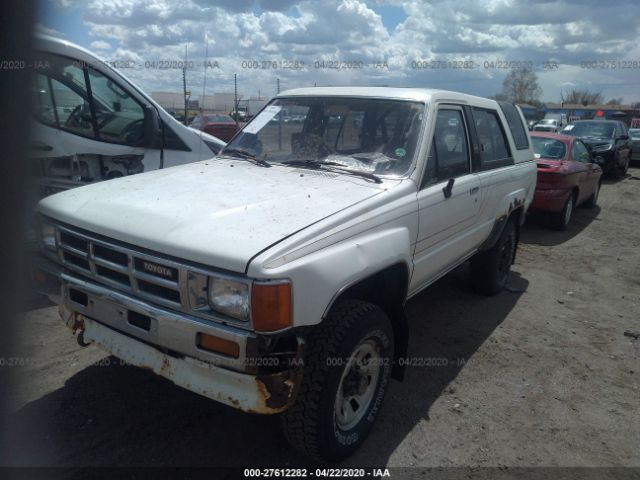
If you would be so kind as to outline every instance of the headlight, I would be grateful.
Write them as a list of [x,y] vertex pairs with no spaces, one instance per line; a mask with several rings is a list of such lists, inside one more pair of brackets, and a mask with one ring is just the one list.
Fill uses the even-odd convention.
[[593,151],[599,152],[603,152],[611,150],[612,146],[611,144],[606,144],[608,145],[603,145],[595,146],[593,149]]
[[240,320],[249,321],[249,312],[250,308],[249,301],[249,284],[244,282],[218,277],[209,277],[208,294],[209,304],[212,309],[220,313]]
[[40,226],[41,232],[41,243],[44,249],[55,250],[56,246],[55,230],[54,226],[48,223],[42,222]]

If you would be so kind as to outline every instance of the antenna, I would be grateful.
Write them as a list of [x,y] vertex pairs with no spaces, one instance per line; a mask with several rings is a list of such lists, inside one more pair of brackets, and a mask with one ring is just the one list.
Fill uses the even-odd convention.
[[186,84],[186,78],[187,56],[187,46],[185,43],[185,59],[183,67],[183,84],[184,106],[184,121],[185,127],[188,123],[188,100]]
[[[208,34],[209,33],[205,32],[205,56],[203,64],[204,65],[203,80],[203,84],[201,100],[199,107],[200,114],[202,118],[204,107],[206,87],[207,70],[208,50]],[[202,130],[199,135],[201,140],[199,143],[198,159],[201,159],[202,147],[203,142],[202,137]]]
[[205,32],[205,51],[204,68],[204,72],[202,95],[202,105],[200,105],[200,112],[203,113],[205,98],[205,94],[207,74],[208,49],[208,34],[209,33]]
[[238,125],[238,104],[237,83],[237,75],[238,74],[234,73],[234,117],[236,125],[237,127]]

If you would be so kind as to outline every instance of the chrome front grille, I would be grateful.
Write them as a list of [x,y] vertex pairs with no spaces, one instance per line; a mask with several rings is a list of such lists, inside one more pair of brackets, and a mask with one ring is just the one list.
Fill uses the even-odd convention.
[[182,310],[189,308],[189,300],[182,290],[180,285],[186,285],[187,270],[183,265],[88,236],[61,226],[56,226],[56,240],[58,257],[63,264],[70,269],[80,272],[95,280],[118,289],[128,291],[139,297],[164,305]]

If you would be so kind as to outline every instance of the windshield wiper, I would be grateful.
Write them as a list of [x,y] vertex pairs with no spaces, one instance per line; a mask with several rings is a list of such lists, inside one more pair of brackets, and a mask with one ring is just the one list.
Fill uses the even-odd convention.
[[256,157],[256,155],[249,151],[239,148],[224,148],[221,154],[230,154],[235,157],[244,159],[249,160],[256,164],[260,166],[267,167],[272,167],[267,161]]
[[331,171],[338,171],[369,179],[378,184],[383,182],[377,175],[369,172],[353,169],[346,167],[342,164],[336,162],[330,161],[297,160],[289,162],[284,162],[283,165],[301,166],[316,169],[325,169]]

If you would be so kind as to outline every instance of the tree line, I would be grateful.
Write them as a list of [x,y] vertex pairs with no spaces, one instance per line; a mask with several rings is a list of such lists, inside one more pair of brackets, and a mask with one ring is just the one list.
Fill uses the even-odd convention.
[[[527,68],[511,70],[509,74],[504,79],[501,92],[491,97],[497,100],[529,104],[538,107],[543,103],[540,101],[543,91],[538,82],[538,77],[535,72]],[[601,91],[593,91],[588,89],[574,88],[566,92],[561,93],[560,103],[586,105],[594,104],[621,105],[623,102],[623,97],[611,98],[605,101],[605,98]],[[635,102],[631,105],[636,108],[640,108],[640,102]]]

